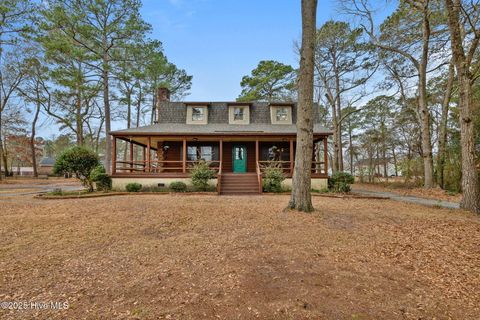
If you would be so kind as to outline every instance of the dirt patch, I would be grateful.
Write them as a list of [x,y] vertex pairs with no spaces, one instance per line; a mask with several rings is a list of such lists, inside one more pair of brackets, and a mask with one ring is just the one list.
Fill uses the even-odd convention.
[[0,240],[2,244],[0,251],[0,301],[68,302],[69,308],[65,310],[0,310],[0,318],[9,319],[326,319],[477,319],[480,311],[478,285],[480,281],[480,217],[462,211],[430,208],[385,200],[343,199],[314,197],[315,214],[301,214],[284,210],[289,196],[240,196],[128,195],[111,198],[102,198],[37,201],[28,196],[0,199]]

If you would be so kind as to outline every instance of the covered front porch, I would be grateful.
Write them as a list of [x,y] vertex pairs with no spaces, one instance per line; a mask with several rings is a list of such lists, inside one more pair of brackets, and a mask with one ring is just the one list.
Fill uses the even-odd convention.
[[[286,177],[291,178],[293,173],[296,145],[295,136],[179,136],[157,135],[139,136],[113,135],[112,177],[139,178],[188,178],[190,170],[196,162],[203,160],[209,163],[210,167],[217,173],[217,177],[223,174],[234,173],[238,174],[247,173],[253,173],[261,176],[265,167],[272,165],[281,167]],[[312,178],[328,178],[327,134],[319,136],[314,136],[314,151],[312,155]]]

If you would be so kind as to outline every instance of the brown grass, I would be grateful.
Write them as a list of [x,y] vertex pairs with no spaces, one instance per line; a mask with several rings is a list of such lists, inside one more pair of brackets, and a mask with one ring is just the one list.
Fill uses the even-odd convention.
[[0,198],[0,242],[0,301],[69,302],[68,310],[0,310],[1,319],[333,319],[477,319],[480,312],[480,217],[464,212],[430,208],[383,200],[341,199],[314,197],[314,204],[318,211],[310,215],[283,211],[289,196],[220,197],[216,196],[150,195],[140,196],[131,195],[104,198],[41,201],[26,197]]

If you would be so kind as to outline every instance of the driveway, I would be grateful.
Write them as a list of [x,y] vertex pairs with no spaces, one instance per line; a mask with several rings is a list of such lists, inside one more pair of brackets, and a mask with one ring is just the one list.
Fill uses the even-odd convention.
[[418,197],[410,196],[405,196],[394,193],[382,191],[376,191],[359,188],[354,185],[353,188],[353,192],[358,194],[372,196],[378,196],[387,197],[393,200],[410,203],[418,204],[427,206],[440,207],[450,209],[459,209],[460,207],[459,203],[440,200],[422,198]]
[[82,190],[83,188],[79,182],[75,180],[69,179],[44,179],[46,180],[39,179],[35,180],[35,179],[20,179],[16,180],[9,180],[5,183],[0,184],[0,197],[6,197],[17,196],[50,192],[55,189],[59,188],[65,191],[71,191]]

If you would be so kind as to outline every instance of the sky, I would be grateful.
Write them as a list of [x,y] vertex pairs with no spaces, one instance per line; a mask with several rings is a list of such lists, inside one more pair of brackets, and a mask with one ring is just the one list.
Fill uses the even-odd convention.
[[[142,18],[153,26],[149,38],[162,41],[167,59],[194,77],[189,95],[185,97],[185,101],[234,101],[239,95],[241,91],[240,83],[243,76],[248,75],[258,64],[261,60],[275,60],[298,68],[298,59],[294,49],[295,42],[301,42],[301,0],[144,0],[141,12]],[[336,0],[319,0],[317,12],[317,28],[330,19],[343,20],[338,12]],[[50,119],[42,117],[38,135],[50,138],[59,134],[58,126]],[[112,130],[125,128],[125,123],[120,121],[112,121]]]
[[[299,0],[144,0],[141,12],[144,19],[152,25],[153,31],[151,37],[162,41],[168,59],[194,77],[191,92],[184,100],[199,101],[226,101],[235,100],[241,92],[240,83],[243,76],[249,74],[261,60],[274,60],[297,67],[298,63],[294,48],[294,42],[301,40],[301,9]],[[318,5],[317,22],[318,26],[337,15],[334,1],[321,0]]]

